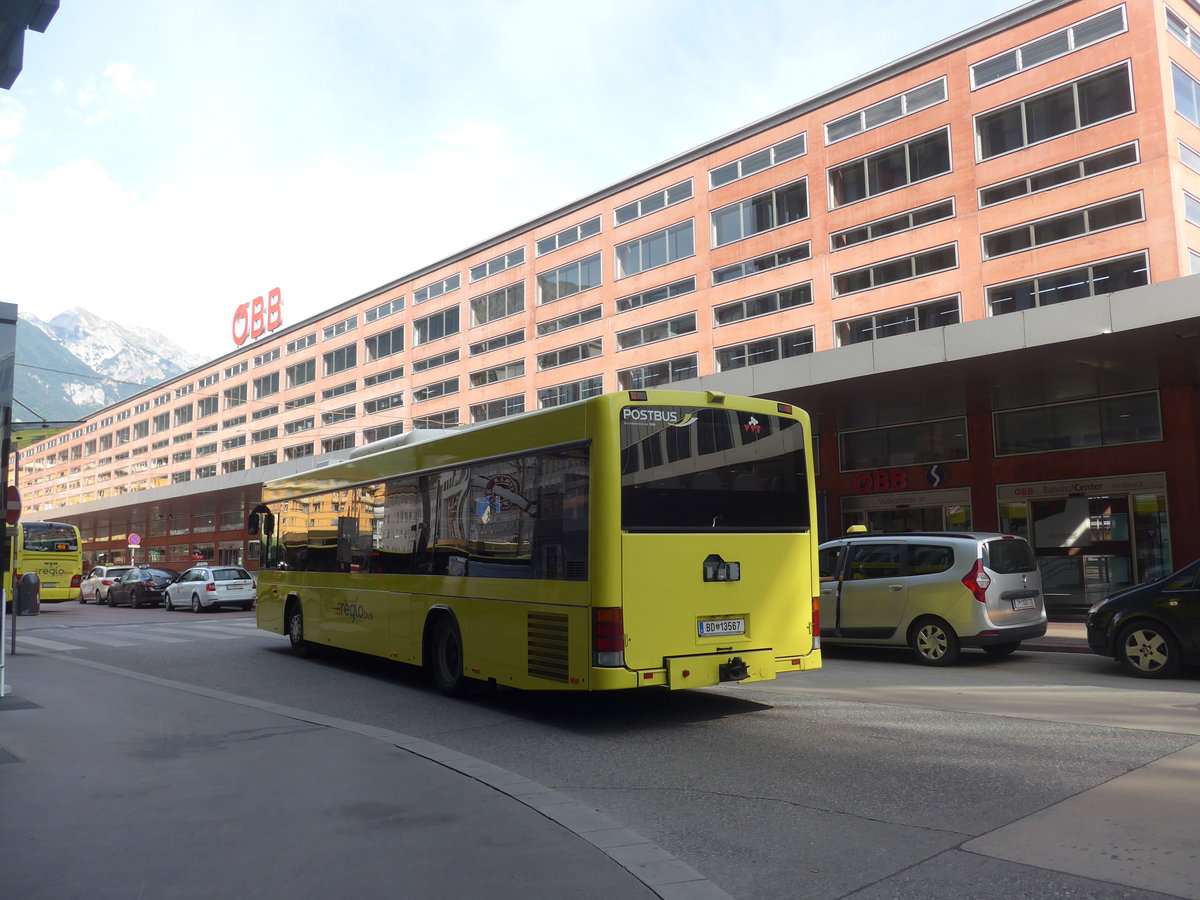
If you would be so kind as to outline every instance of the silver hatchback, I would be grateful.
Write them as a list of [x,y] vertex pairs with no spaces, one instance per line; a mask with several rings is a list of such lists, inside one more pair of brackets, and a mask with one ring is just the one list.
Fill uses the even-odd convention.
[[1032,548],[1023,538],[994,533],[942,532],[935,533],[851,534],[820,544],[821,636],[822,643],[899,646],[909,646],[923,665],[945,666],[956,662],[963,647],[979,648],[999,657],[1014,652],[1023,640],[1044,636],[1047,626],[1040,574]]

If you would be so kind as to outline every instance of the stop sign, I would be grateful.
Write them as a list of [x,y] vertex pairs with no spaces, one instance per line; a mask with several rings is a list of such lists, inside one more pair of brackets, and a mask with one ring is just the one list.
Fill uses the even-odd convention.
[[8,485],[6,495],[6,521],[8,525],[16,525],[20,518],[22,509],[22,504],[20,494],[18,488],[14,485]]

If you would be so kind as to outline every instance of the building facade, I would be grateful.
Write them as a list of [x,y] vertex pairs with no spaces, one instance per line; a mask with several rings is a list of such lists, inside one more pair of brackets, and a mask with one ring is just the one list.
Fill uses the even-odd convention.
[[788,399],[815,414],[826,529],[864,523],[881,530],[991,528],[1030,536],[1054,593],[1069,606],[1200,556],[1196,447],[1197,380],[1189,302],[1200,267],[1200,7],[1191,0],[1041,0],[1022,7],[349,301],[101,411],[77,428],[23,451],[17,462],[28,516],[78,521],[91,559],[127,560],[131,533],[140,536],[139,559],[178,565],[194,559],[246,560],[254,549],[242,526],[263,480],[416,427],[455,427],[626,388],[705,386]]

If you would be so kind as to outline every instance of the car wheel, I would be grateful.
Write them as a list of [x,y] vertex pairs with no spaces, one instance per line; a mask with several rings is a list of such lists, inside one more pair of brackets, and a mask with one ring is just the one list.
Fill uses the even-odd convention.
[[1118,659],[1133,675],[1149,678],[1161,678],[1170,676],[1178,669],[1180,662],[1180,650],[1178,642],[1169,630],[1157,623],[1149,621],[1138,621],[1125,626],[1120,633],[1117,644]]
[[253,602],[246,602],[241,604],[240,608],[244,611],[250,611],[253,606]]
[[165,594],[164,601],[164,606],[166,611],[173,611],[175,608],[171,598],[169,594]]
[[430,653],[429,668],[434,683],[438,690],[448,696],[461,696],[465,690],[467,679],[464,673],[464,658],[462,637],[459,628],[453,618],[448,615],[441,615],[434,626],[430,643]]
[[136,609],[141,608],[141,599],[135,588],[130,593],[130,602],[131,608]]
[[1010,642],[997,644],[985,645],[983,648],[986,653],[995,657],[1001,657],[1009,655],[1016,651],[1020,645],[1020,641]]
[[305,638],[302,607],[298,600],[290,606],[287,621],[287,629],[290,647],[295,654],[302,657],[313,656],[315,648]]
[[960,654],[960,642],[954,631],[947,623],[940,619],[928,618],[915,623],[910,633],[910,644],[919,663],[931,666],[948,666],[956,662]]
[[195,614],[201,613],[203,609],[199,598],[197,594],[193,594],[191,598],[191,611]]
[[110,607],[114,607],[117,605],[115,599],[111,590],[110,590],[107,596],[106,604]]
[[86,604],[87,600],[86,596],[82,590],[81,591],[78,602],[81,604]]

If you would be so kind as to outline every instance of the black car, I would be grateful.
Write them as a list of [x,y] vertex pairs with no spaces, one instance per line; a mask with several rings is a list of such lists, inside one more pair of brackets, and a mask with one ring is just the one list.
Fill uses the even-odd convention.
[[1132,673],[1141,677],[1156,678],[1171,676],[1182,663],[1200,664],[1200,559],[1162,579],[1122,590],[1095,604],[1088,612],[1086,623],[1089,646],[1096,653],[1117,659]]
[[129,570],[108,588],[107,605],[111,607],[127,603],[133,608],[138,608],[144,604],[159,606],[163,601],[165,587],[178,578],[180,573],[169,568],[137,567]]

